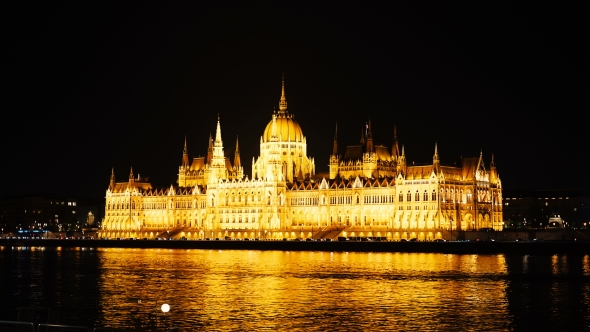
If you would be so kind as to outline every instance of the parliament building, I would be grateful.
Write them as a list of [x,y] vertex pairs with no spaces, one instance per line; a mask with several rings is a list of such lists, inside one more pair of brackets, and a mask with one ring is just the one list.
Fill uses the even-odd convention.
[[221,131],[221,124],[218,118],[215,136],[210,138],[206,157],[189,158],[185,139],[181,165],[178,170],[177,184],[166,188],[155,188],[147,181],[130,173],[126,182],[116,181],[113,169],[106,195],[105,216],[98,236],[104,238],[175,238],[198,239],[230,237],[234,239],[335,239],[340,237],[381,240],[416,239],[420,240],[455,239],[458,231],[503,228],[502,209],[502,188],[492,155],[490,163],[486,165],[481,152],[478,157],[462,158],[458,165],[442,165],[434,142],[432,164],[424,166],[407,165],[404,146],[399,148],[394,127],[394,140],[391,148],[373,143],[370,120],[366,125],[359,144],[346,147],[344,154],[340,154],[336,127],[332,154],[329,158],[329,174],[316,174],[315,159],[307,155],[307,141],[300,126],[288,110],[284,82],[278,110],[274,112],[260,139],[260,156],[252,159],[252,173],[249,178],[244,172],[237,142],[233,162],[225,154]]

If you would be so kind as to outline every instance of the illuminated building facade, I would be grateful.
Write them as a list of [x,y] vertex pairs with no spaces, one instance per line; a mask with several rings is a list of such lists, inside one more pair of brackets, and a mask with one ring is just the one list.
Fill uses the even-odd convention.
[[145,179],[135,178],[132,171],[127,182],[115,182],[114,171],[106,195],[105,219],[102,224],[100,237],[141,238],[169,237],[194,239],[231,237],[272,239],[293,238],[321,238],[352,237],[396,240],[416,238],[420,240],[432,240],[438,238],[454,238],[453,231],[487,228],[502,229],[502,186],[492,157],[491,163],[486,168],[481,152],[478,158],[462,158],[460,166],[441,166],[435,143],[432,165],[424,166],[407,165],[403,145],[400,152],[394,128],[394,143],[391,149],[373,142],[370,120],[362,132],[360,145],[346,147],[344,155],[339,155],[337,128],[332,153],[329,160],[329,174],[316,174],[314,158],[307,156],[307,141],[300,126],[288,110],[283,81],[279,110],[273,114],[260,139],[260,156],[252,161],[252,174],[250,178],[244,175],[237,142],[233,162],[225,156],[219,118],[214,139],[210,137],[207,156],[189,160],[186,139],[178,176],[178,186],[156,189]]

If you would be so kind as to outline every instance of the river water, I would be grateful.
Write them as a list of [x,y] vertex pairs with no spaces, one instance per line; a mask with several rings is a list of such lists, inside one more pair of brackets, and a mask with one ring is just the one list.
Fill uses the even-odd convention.
[[[0,248],[0,320],[17,320],[17,307],[49,307],[59,312],[59,324],[125,328],[138,327],[145,331],[166,327],[176,327],[181,331],[280,331],[295,330],[316,331],[387,330],[452,331],[590,330],[590,255],[468,255],[409,253],[356,253],[155,249],[21,248]],[[171,310],[164,314],[160,309],[165,302]]]

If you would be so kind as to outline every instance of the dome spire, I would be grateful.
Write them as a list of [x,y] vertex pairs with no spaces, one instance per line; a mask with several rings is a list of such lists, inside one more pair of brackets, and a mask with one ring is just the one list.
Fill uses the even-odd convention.
[[287,109],[287,103],[285,94],[284,75],[283,73],[282,78],[282,92],[279,104],[279,107],[280,113],[284,113]]
[[215,143],[216,147],[217,145],[222,143],[221,135],[220,122],[220,117],[218,113],[217,127],[216,132]]

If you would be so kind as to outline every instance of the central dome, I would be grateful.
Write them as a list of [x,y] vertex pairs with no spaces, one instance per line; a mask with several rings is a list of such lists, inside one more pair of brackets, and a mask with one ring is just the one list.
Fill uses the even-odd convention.
[[[303,134],[301,129],[299,125],[292,115],[282,111],[279,111],[267,125],[263,135],[263,141],[268,142],[273,141],[272,136],[275,134],[279,142],[303,142]],[[273,123],[276,123],[276,132],[273,132]]]
[[294,116],[287,111],[287,103],[285,93],[284,77],[282,83],[282,91],[279,103],[279,111],[275,114],[273,114],[273,118],[267,126],[262,137],[264,143],[273,141],[277,142],[303,142],[304,138],[302,131],[298,123],[294,120]]

